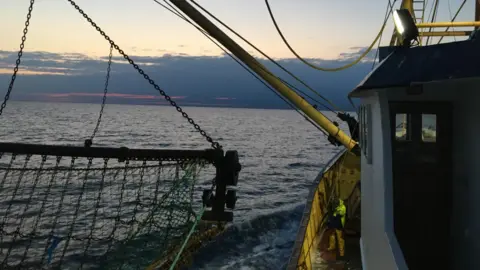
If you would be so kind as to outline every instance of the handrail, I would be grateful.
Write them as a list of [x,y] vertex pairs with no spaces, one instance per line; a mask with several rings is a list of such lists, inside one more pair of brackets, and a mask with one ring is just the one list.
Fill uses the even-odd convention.
[[223,158],[223,150],[219,149],[191,150],[159,149],[138,149],[123,147],[91,147],[64,145],[31,144],[10,142],[0,142],[0,153],[12,153],[26,155],[66,156],[92,158],[114,158],[124,160],[155,160],[174,161],[185,160],[202,159],[215,164],[219,159]]
[[418,23],[416,24],[417,28],[434,28],[453,27],[479,27],[480,25],[480,21],[472,21],[470,22],[434,22],[422,23]]

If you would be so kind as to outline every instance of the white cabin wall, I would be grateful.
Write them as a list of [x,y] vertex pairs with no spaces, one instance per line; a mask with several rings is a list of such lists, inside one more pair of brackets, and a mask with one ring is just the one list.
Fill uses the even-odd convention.
[[386,95],[381,92],[378,92],[367,98],[362,98],[362,105],[370,104],[371,108],[370,128],[368,141],[372,146],[372,163],[368,164],[366,157],[362,155],[361,165],[362,213],[362,238],[361,243],[364,269],[372,270],[397,269],[405,269],[405,263],[397,242],[393,234],[392,210],[391,167],[391,155],[389,123],[388,103]]

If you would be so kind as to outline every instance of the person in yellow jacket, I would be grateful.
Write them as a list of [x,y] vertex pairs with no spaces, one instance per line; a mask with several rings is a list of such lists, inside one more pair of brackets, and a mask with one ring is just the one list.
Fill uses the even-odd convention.
[[345,223],[346,207],[342,199],[337,199],[335,204],[336,206],[331,217],[330,223],[330,227],[336,231],[330,235],[329,240],[329,244],[328,251],[332,251],[336,249],[336,244],[338,241],[338,251],[340,256],[344,256],[345,250],[345,241],[343,235],[343,230]]

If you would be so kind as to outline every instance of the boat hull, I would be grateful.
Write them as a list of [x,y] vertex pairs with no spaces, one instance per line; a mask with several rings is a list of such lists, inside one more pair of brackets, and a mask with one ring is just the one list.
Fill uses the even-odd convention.
[[[344,150],[335,155],[318,175],[310,191],[290,259],[286,269],[315,269],[318,265],[326,264],[331,268],[344,267],[346,262],[350,263],[354,262],[358,264],[360,254],[358,242],[360,231],[360,158],[350,152]],[[346,240],[346,250],[344,258],[339,258],[336,251],[328,251],[328,239],[333,230],[327,229],[327,211],[329,202],[331,202],[333,197],[339,197],[344,200],[347,207],[347,221],[345,225],[344,233]]]

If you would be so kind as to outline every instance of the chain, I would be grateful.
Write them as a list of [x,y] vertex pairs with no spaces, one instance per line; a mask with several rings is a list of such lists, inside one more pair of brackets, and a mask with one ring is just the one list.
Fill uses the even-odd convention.
[[93,139],[98,131],[101,120],[106,102],[107,95],[110,76],[111,66],[112,61],[113,45],[111,45],[110,48],[108,63],[106,77],[105,81],[104,90],[101,107],[96,125],[92,134],[89,140],[88,138],[85,142],[85,146],[88,147],[92,145],[93,143]]
[[28,32],[28,27],[30,23],[31,14],[33,9],[33,7],[35,0],[30,0],[30,4],[27,15],[27,18],[25,22],[25,26],[23,30],[23,35],[21,39],[20,49],[18,53],[18,55],[14,69],[14,71],[6,94],[4,98],[4,100],[0,107],[0,116],[2,115],[4,108],[5,108],[8,101],[16,79],[19,66],[21,62],[21,58],[23,54],[24,45],[26,40],[26,35]]
[[222,149],[222,146],[217,142],[213,141],[213,139],[197,124],[195,122],[183,109],[172,100],[170,96],[155,83],[156,82],[149,77],[126,53],[105,33],[73,0],[67,0],[102,36],[124,57],[134,68],[141,75],[170,103],[178,112],[182,114],[183,117],[187,119],[189,123],[193,125],[196,130],[203,136],[205,137],[207,141],[211,144],[214,149]]

